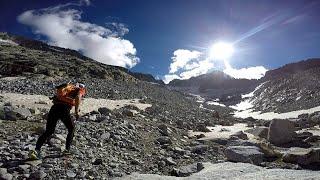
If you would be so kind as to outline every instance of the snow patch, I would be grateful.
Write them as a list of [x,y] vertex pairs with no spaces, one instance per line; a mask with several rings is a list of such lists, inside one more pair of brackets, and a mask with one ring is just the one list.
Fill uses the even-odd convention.
[[229,107],[234,109],[238,111],[242,111],[245,110],[250,109],[254,106],[253,105],[248,98],[247,100],[240,102],[240,103],[233,106],[229,106]]
[[[250,129],[251,128],[246,125],[248,124],[242,123],[237,123],[231,126],[227,126],[217,125],[214,127],[209,127],[207,128],[211,130],[211,132],[195,132],[191,130],[188,131],[188,136],[191,137],[203,134],[205,135],[205,137],[200,139],[201,140],[207,140],[221,138],[230,138],[230,136],[240,131],[244,131],[248,129]],[[251,134],[246,134],[249,135]]]
[[0,46],[1,44],[1,43],[14,45],[18,45],[18,44],[11,40],[8,40],[0,39]]
[[242,111],[237,111],[234,113],[234,117],[236,117],[243,118],[252,117],[256,119],[270,120],[275,119],[283,119],[292,118],[296,118],[301,114],[303,114],[308,113],[308,114],[320,111],[320,106],[318,106],[313,108],[300,110],[283,113],[270,112],[264,113],[259,112],[261,111],[254,112],[250,109]]
[[241,103],[235,104],[237,105],[229,106],[229,107],[234,109],[238,111],[241,111],[249,109],[253,107],[252,101],[252,97],[254,97],[254,93],[264,85],[266,83],[262,83],[254,89],[255,90],[247,94],[241,95],[243,100],[244,99],[246,100],[239,102]]
[[227,107],[225,105],[214,101],[207,101],[206,103],[209,105],[214,105],[218,106]]
[[190,93],[191,96],[193,96],[198,100],[196,102],[200,103],[204,103],[205,102],[205,98],[204,98],[199,95],[194,94]]

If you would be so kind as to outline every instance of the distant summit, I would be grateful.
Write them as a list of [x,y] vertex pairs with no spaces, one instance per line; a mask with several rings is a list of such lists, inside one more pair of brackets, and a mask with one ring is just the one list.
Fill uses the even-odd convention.
[[214,71],[212,72],[188,79],[184,80],[178,80],[176,79],[171,81],[168,85],[170,88],[176,90],[188,93],[197,94],[208,99],[219,99],[219,101],[228,104],[233,104],[239,102],[241,99],[241,94],[246,93],[254,89],[258,83],[258,80],[236,79],[220,71]]

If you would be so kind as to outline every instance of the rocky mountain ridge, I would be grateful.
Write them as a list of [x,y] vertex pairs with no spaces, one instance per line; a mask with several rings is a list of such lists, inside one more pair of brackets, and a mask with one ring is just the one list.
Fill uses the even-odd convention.
[[[26,38],[20,36],[10,35],[6,33],[0,33],[0,39],[2,39],[0,48],[0,68],[2,76],[13,76],[29,74],[43,74],[48,76],[52,76],[64,78],[72,77],[81,78],[87,78],[91,77],[96,78],[109,79],[127,81],[134,81],[135,78],[143,81],[148,81],[163,84],[163,82],[154,79],[151,75],[132,72],[125,68],[121,67],[108,65],[101,63],[89,58],[74,50],[49,45],[43,42]],[[9,41],[13,43],[5,42]]]
[[195,77],[185,80],[173,80],[168,84],[171,89],[177,90],[183,92],[191,93],[199,95],[207,100],[217,100],[217,102],[227,105],[233,105],[243,101],[242,95],[246,94],[251,91],[256,87],[261,84],[260,88],[255,92],[253,97],[249,97],[252,103],[255,111],[268,112],[276,112],[280,113],[312,108],[320,105],[319,97],[320,93],[319,87],[320,73],[320,59],[313,58],[301,61],[295,63],[287,64],[279,68],[267,71],[264,77],[258,80],[235,79],[228,76],[222,72],[215,72]]
[[286,65],[277,69],[268,71],[265,76],[260,80],[263,84],[254,94],[252,101],[256,110],[266,112],[274,111],[277,112],[287,112],[304,109],[309,109],[315,107],[320,106],[320,102],[319,98],[320,92],[320,86],[319,82],[320,78],[320,59],[310,59]]

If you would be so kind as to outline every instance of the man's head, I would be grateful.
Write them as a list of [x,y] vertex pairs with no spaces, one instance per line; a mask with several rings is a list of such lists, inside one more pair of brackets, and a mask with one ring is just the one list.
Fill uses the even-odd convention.
[[80,82],[77,82],[76,85],[76,87],[81,88],[85,88],[85,84]]

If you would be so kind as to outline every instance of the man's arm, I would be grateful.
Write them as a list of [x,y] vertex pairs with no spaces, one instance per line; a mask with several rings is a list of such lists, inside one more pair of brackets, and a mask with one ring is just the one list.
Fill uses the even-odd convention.
[[75,99],[75,112],[76,120],[78,120],[79,116],[79,108],[81,101],[81,96],[78,94]]

